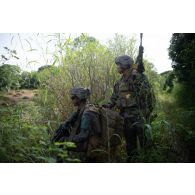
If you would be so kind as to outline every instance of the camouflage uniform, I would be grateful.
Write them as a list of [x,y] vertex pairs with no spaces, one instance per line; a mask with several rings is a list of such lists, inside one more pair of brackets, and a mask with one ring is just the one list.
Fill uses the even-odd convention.
[[101,133],[101,131],[99,121],[99,117],[98,113],[92,111],[88,109],[88,103],[81,108],[74,112],[68,121],[67,120],[64,124],[65,129],[67,126],[67,122],[68,122],[70,126],[69,127],[70,130],[67,136],[69,137],[69,140],[74,142],[77,146],[77,151],[84,152],[86,152],[89,139],[91,137],[100,133]]
[[143,118],[146,113],[145,97],[146,92],[149,88],[149,84],[147,79],[145,75],[138,73],[136,69],[132,69],[133,61],[129,56],[120,56],[115,60],[115,64],[123,66],[128,69],[128,74],[126,78],[123,75],[121,78],[114,86],[113,95],[112,93],[111,100],[109,107],[111,108],[115,106],[120,110],[120,114],[124,119],[124,134],[126,141],[126,149],[128,156],[132,156],[136,152],[137,144],[137,138],[138,136],[141,148],[144,144],[144,122]]
[[[89,110],[89,105],[85,103],[83,106],[78,108],[77,111],[72,114],[59,128],[56,132],[54,136],[55,137],[54,141],[71,141],[75,143],[77,147],[74,151],[74,152],[78,152],[82,155],[82,160],[86,160],[83,158],[85,158],[87,153],[89,137],[96,136],[101,133],[100,132],[99,116],[98,113],[90,109]],[[89,93],[82,88],[73,88],[71,91],[71,96],[76,96],[81,99],[87,99],[88,95],[86,94]],[[57,135],[61,136],[58,139]]]

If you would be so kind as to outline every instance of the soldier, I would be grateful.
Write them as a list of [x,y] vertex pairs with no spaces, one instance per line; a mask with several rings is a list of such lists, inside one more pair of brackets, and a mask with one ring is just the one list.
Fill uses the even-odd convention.
[[122,76],[120,80],[114,85],[114,88],[110,103],[104,106],[108,108],[112,108],[116,106],[120,111],[121,116],[124,118],[124,134],[126,142],[126,150],[129,161],[137,152],[137,137],[139,138],[139,142],[141,147],[145,146],[144,145],[144,118],[146,118],[149,112],[146,99],[146,93],[150,87],[149,83],[146,77],[143,73],[139,73],[133,66],[134,63],[132,58],[126,55],[116,57],[115,62],[117,66],[118,71]]
[[100,128],[99,117],[98,113],[94,110],[88,107],[87,100],[89,98],[90,92],[88,89],[80,88],[72,88],[70,92],[71,97],[73,105],[77,107],[77,111],[73,113],[71,117],[57,129],[52,140],[54,142],[61,141],[59,142],[65,141],[65,140],[74,142],[77,146],[75,151],[78,153],[82,154],[82,160],[85,161],[88,147],[88,143],[89,139],[90,138],[99,134],[100,134],[101,129]]

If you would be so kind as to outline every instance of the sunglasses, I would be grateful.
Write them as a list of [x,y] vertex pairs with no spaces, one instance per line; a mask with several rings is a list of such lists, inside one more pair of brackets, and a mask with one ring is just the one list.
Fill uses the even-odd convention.
[[72,96],[71,99],[73,100],[77,98],[76,96]]

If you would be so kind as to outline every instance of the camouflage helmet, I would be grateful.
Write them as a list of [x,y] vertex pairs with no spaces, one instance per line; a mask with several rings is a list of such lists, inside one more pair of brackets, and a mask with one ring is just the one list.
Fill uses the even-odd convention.
[[133,59],[129,56],[127,55],[121,55],[123,56],[119,56],[115,58],[115,62],[118,66],[119,65],[124,68],[130,68],[134,63]]
[[70,94],[71,98],[76,96],[78,98],[81,100],[86,99],[90,96],[90,90],[86,88],[80,87],[75,87],[70,90]]

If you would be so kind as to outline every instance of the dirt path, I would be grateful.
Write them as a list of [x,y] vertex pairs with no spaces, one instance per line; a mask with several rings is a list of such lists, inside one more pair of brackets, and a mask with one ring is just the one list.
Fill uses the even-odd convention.
[[17,102],[26,101],[32,101],[33,97],[37,94],[36,92],[38,91],[34,90],[29,90],[25,89],[23,90],[11,90],[10,92],[6,93],[6,92],[1,94],[0,99],[0,105],[15,104],[19,103]]

